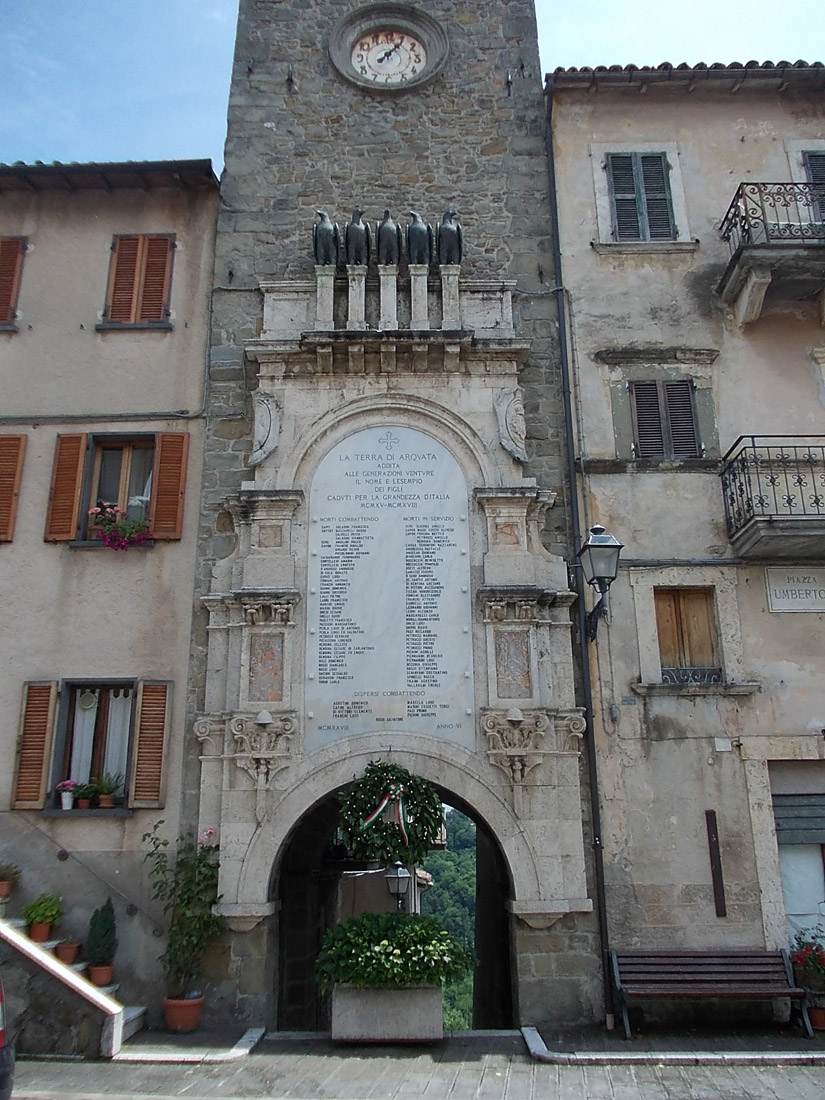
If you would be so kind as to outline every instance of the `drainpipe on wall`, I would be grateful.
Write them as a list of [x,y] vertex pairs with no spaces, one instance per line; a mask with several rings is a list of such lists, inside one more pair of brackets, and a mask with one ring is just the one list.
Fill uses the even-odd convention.
[[[610,977],[609,939],[606,904],[599,790],[593,720],[593,702],[589,653],[586,628],[585,583],[581,569],[576,567],[572,569],[575,582],[579,645],[583,684],[586,727],[585,735],[593,835],[593,846],[596,902],[602,957],[606,1024],[611,1031],[614,1026],[613,992]],[[545,80],[546,113],[545,134],[554,259],[554,290],[556,297],[560,348],[565,425],[567,468],[569,482],[573,548],[578,548],[582,542],[582,536],[575,463],[574,433],[575,427],[572,409],[570,363],[559,225],[552,122],[554,82],[551,74]]]

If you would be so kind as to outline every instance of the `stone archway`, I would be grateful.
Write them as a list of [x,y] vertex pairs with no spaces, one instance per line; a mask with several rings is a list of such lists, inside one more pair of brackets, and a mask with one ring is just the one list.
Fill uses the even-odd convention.
[[[308,810],[288,839],[272,886],[278,915],[278,955],[275,981],[276,1029],[283,1031],[325,1030],[329,1027],[327,999],[320,993],[314,975],[314,962],[325,930],[335,922],[338,886],[342,873],[353,868],[333,846],[337,816],[337,800],[332,794]],[[514,956],[511,927],[513,919],[507,907],[512,895],[512,885],[504,855],[488,825],[471,806],[451,792],[440,789],[442,799],[460,807],[476,824],[476,921],[473,1027],[480,1029],[510,1028],[515,1025],[514,988]]]

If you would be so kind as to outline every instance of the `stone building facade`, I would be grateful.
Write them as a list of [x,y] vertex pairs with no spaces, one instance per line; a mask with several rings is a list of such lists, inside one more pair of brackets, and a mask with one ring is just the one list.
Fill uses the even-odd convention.
[[577,408],[574,432],[582,513],[587,526],[598,521],[624,544],[623,567],[611,591],[611,620],[600,624],[591,659],[610,944],[622,948],[784,947],[797,929],[817,923],[825,910],[822,845],[825,840],[825,698],[823,694],[823,463],[825,459],[823,364],[823,69],[798,65],[556,71],[549,83],[569,342],[566,352]]
[[[231,930],[221,1012],[286,1029],[323,1027],[325,1016],[311,970],[323,930],[336,917],[335,795],[373,759],[392,760],[435,783],[446,802],[468,811],[480,825],[476,1019],[478,1026],[589,1018],[598,1010],[600,961],[586,851],[588,790],[580,775],[584,718],[576,701],[567,562],[569,523],[542,95],[533,4],[522,2],[344,5],[318,0],[302,5],[241,0],[216,256],[208,431],[199,553],[201,614],[196,627],[190,718],[201,747],[189,760],[186,786],[202,826],[220,826],[221,904]],[[369,223],[373,250],[366,253],[364,223]]]
[[[0,166],[0,566],[4,577],[0,688],[0,737],[5,765],[0,771],[0,859],[20,865],[23,877],[3,915],[18,918],[21,905],[43,892],[63,895],[66,912],[58,934],[85,940],[91,911],[112,896],[121,946],[115,961],[122,991],[136,1002],[157,1003],[160,914],[150,906],[141,835],[162,817],[172,838],[181,826],[181,778],[204,424],[204,366],[219,186],[208,161],[96,164]],[[106,548],[90,510],[102,499],[121,508],[134,522],[145,518],[153,538],[124,550]],[[105,772],[119,777],[114,808],[62,808],[56,784],[70,778],[85,785]],[[25,1050],[20,1019],[14,1025]]]

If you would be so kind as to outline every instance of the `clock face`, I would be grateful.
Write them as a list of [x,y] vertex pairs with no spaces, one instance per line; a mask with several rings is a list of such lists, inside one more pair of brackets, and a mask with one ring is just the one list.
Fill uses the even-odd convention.
[[448,59],[449,43],[445,29],[427,13],[407,3],[374,3],[357,9],[342,17],[332,30],[329,42],[330,59],[337,72],[349,82],[373,93],[398,94],[421,86],[433,80],[443,71]]
[[427,61],[426,49],[421,41],[402,30],[390,28],[381,28],[369,32],[360,37],[352,48],[351,60],[354,71],[364,80],[372,81],[376,85],[401,85],[408,81],[414,80],[424,71]]

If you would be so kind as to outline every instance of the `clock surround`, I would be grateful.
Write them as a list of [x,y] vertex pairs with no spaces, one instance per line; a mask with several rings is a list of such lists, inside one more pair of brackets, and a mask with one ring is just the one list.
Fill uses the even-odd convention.
[[427,84],[443,70],[449,56],[449,42],[444,28],[428,14],[411,5],[394,3],[379,3],[362,7],[342,18],[335,26],[330,37],[329,54],[334,67],[348,81],[371,92],[395,94]]

